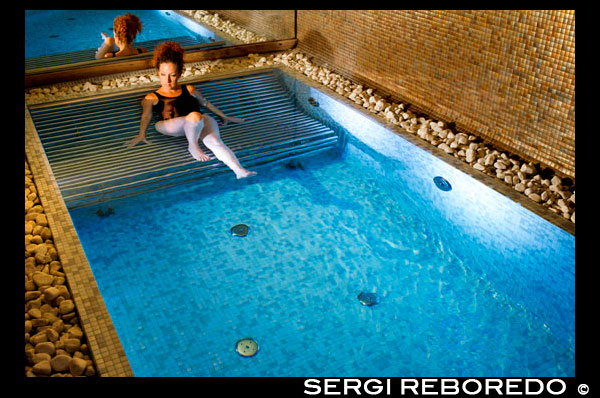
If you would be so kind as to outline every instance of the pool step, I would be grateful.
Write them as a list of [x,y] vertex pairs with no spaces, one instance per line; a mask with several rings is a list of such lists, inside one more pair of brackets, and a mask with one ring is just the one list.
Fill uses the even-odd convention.
[[[129,92],[92,99],[81,99],[51,104],[29,106],[32,119],[65,202],[71,208],[146,191],[220,173],[233,173],[200,142],[201,147],[213,160],[198,163],[188,152],[186,138],[164,136],[154,130],[154,118],[147,131],[148,144],[141,143],[129,149],[124,144],[138,134],[141,114],[140,101],[149,90],[138,91]],[[339,148],[341,144],[340,134],[303,111],[278,78],[275,70],[213,81],[192,83],[207,99],[228,116],[244,118],[245,122],[223,125],[219,117],[207,111],[219,124],[222,139],[236,154],[242,164],[248,168]]]
[[[97,48],[92,49],[83,50],[66,53],[53,54],[49,55],[25,59],[25,70],[39,69],[91,61],[95,61],[95,55]],[[136,43],[134,43],[134,47],[138,48],[142,47],[146,48],[147,52],[152,52],[156,46],[163,42],[170,40],[180,43],[184,49],[188,49],[200,47],[205,48],[215,48],[224,46],[226,42],[222,41],[207,43],[199,42],[194,36],[180,36],[180,37],[160,39]]]

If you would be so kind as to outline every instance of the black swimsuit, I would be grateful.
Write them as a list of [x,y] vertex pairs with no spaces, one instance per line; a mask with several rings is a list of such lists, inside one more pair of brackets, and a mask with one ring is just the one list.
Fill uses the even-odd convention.
[[[153,106],[153,110],[158,116],[160,120],[164,120],[181,116],[186,116],[190,113],[195,111],[200,112],[200,107],[196,98],[190,94],[186,86],[182,86],[180,95],[176,97],[167,97],[160,94],[156,91],[154,92],[157,96],[159,100],[157,104]],[[168,114],[164,115],[165,109]]]
[[[113,57],[116,57],[116,53],[120,51],[121,50],[117,50],[109,52],[112,53]],[[137,48],[138,54],[141,54],[143,52],[141,48]]]

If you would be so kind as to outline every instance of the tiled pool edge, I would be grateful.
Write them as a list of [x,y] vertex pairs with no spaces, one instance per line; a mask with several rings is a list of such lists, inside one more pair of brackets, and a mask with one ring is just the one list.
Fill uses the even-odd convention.
[[25,154],[36,183],[38,194],[46,215],[54,238],[54,242],[78,313],[81,326],[87,338],[91,355],[96,366],[99,376],[106,377],[130,377],[134,375],[105,305],[69,214],[51,170],[28,110],[26,105],[25,110]]

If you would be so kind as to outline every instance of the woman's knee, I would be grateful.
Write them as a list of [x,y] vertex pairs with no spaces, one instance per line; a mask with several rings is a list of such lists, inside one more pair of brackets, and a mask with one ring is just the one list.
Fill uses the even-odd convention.
[[162,134],[165,134],[163,124],[165,124],[161,121],[160,121],[156,123],[155,122],[154,128],[156,131]]
[[165,135],[176,136],[183,134],[183,123],[175,119],[170,119],[168,120],[162,120],[157,122],[154,127],[156,131],[160,133]]
[[203,143],[208,147],[210,148],[215,147],[219,147],[224,145],[219,135],[215,134],[208,134],[202,138]]
[[199,112],[198,112],[195,111],[190,113],[185,117],[187,121],[194,122],[198,122],[202,120],[203,115]]

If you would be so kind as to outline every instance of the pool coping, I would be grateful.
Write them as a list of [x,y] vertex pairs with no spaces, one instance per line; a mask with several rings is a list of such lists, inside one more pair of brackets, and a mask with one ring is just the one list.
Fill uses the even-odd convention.
[[[100,377],[130,377],[134,375],[122,345],[113,324],[86,257],[65,203],[63,199],[32,120],[26,102],[25,107],[25,155],[30,166],[42,205],[47,216],[57,250],[79,317],[82,328],[87,338],[91,354]],[[574,224],[521,194],[493,177],[483,173],[451,155],[395,125],[385,121],[343,96],[285,65],[272,65],[231,71],[211,73],[200,76],[181,79],[181,83],[190,83],[258,73],[273,69],[278,69],[307,85],[341,102],[424,150],[467,174],[574,236]],[[91,98],[149,89],[157,83],[103,93],[72,97],[43,103],[56,103],[75,98]],[[74,81],[66,84],[76,84],[81,81]],[[129,74],[139,74],[140,70]]]

